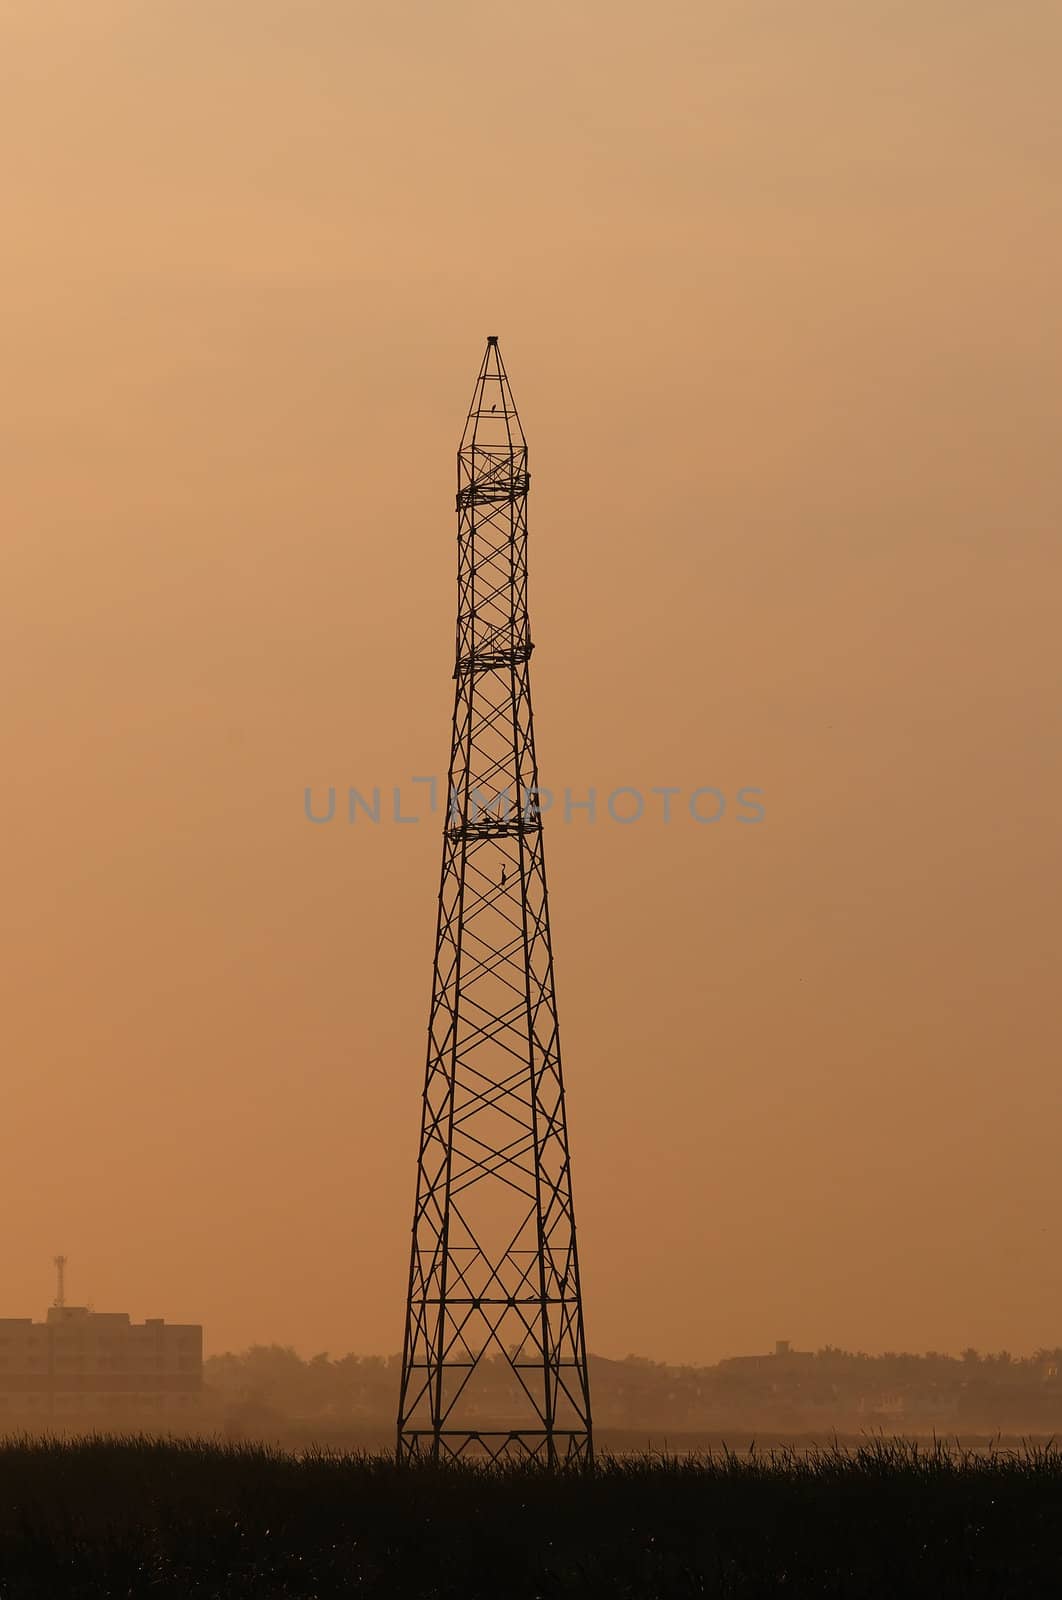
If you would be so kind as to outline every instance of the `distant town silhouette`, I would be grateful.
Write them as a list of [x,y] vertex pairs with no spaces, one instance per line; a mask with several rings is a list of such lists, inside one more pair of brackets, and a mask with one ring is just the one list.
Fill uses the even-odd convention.
[[[829,1346],[814,1352],[797,1350],[780,1340],[772,1353],[731,1357],[707,1366],[678,1366],[632,1354],[621,1361],[590,1356],[590,1374],[596,1422],[601,1429],[656,1434],[683,1432],[767,1431],[780,1434],[846,1432],[1054,1432],[1062,1426],[1062,1348],[1042,1349],[1024,1357],[966,1349],[961,1355],[851,1352]],[[385,1428],[393,1422],[400,1357],[319,1354],[304,1360],[292,1348],[273,1344],[209,1357],[203,1365],[207,1396],[230,1420],[251,1432],[288,1422],[320,1426]],[[500,1359],[487,1364],[495,1379],[482,1400],[485,1414],[501,1421],[512,1398],[510,1368]]]

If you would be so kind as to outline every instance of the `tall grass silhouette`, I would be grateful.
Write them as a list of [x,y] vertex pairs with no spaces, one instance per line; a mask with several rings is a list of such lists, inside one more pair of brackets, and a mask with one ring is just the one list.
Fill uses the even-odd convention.
[[388,1457],[177,1440],[88,1436],[76,1440],[10,1439],[0,1444],[0,1597],[212,1597],[227,1600],[373,1595],[419,1600],[540,1600],[569,1596],[652,1597],[788,1595],[861,1597],[1034,1596],[1062,1593],[1062,1453],[1051,1444],[979,1451],[879,1438],[851,1447],[725,1451],[699,1458],[651,1456],[605,1459],[593,1470],[554,1475],[529,1467],[398,1465]]

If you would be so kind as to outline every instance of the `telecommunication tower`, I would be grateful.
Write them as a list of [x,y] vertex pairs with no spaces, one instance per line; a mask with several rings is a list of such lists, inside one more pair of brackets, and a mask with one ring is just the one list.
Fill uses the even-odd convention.
[[458,605],[453,726],[398,1422],[399,1460],[489,1454],[493,1459],[528,1457],[550,1465],[592,1460],[592,1429],[531,702],[527,575],[528,450],[495,336],[490,337],[458,453]]
[[55,1307],[60,1308],[65,1307],[65,1271],[68,1261],[67,1255],[59,1254],[53,1257],[53,1264],[56,1268],[57,1280],[57,1290],[54,1302]]

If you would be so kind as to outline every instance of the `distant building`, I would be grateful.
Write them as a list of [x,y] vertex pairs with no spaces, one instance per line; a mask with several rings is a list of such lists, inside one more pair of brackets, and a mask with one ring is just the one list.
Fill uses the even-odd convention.
[[902,1421],[908,1413],[908,1399],[901,1391],[875,1393],[869,1396],[861,1396],[858,1402],[857,1410],[858,1416],[898,1421]]
[[133,1325],[127,1313],[97,1313],[83,1306],[51,1306],[43,1324],[27,1318],[0,1318],[0,1432],[7,1422],[20,1426],[49,1419],[101,1427],[114,1423],[128,1428],[154,1422],[169,1426],[183,1418],[192,1420],[202,1405],[202,1327],[195,1325],[167,1324],[160,1318]]
[[781,1368],[788,1369],[814,1363],[816,1358],[813,1352],[793,1350],[789,1340],[776,1340],[774,1353],[759,1355],[749,1355],[728,1357],[719,1361],[718,1365],[721,1370],[732,1372],[746,1371],[753,1372],[776,1372]]

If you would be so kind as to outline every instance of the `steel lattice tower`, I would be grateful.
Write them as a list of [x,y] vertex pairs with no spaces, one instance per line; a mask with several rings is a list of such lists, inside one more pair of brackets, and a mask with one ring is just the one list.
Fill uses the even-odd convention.
[[458,455],[458,607],[454,715],[398,1424],[398,1458],[461,1456],[465,1452],[532,1457],[548,1464],[592,1459],[591,1421],[530,692],[526,501],[529,483],[527,447],[495,336],[489,338]]

